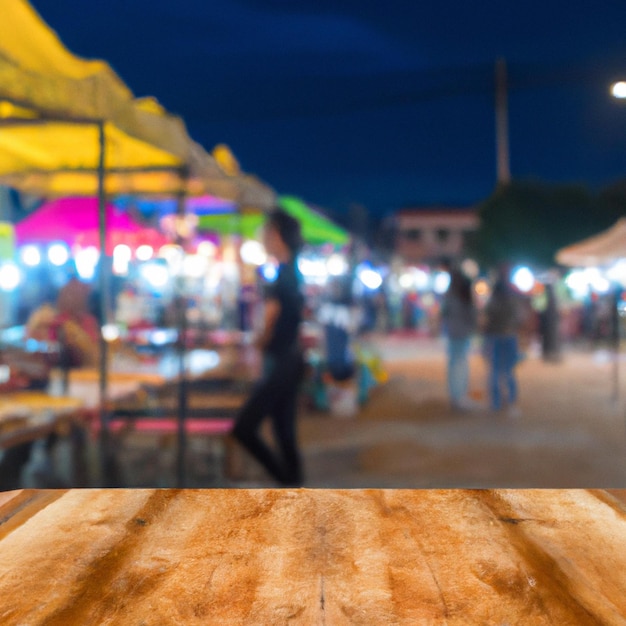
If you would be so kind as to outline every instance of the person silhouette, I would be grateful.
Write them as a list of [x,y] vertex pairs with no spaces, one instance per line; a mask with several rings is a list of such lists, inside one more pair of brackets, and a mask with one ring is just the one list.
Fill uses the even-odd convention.
[[[264,324],[254,343],[263,353],[263,372],[251,394],[238,413],[232,434],[266,469],[273,478],[283,485],[298,486],[303,483],[303,473],[300,453],[298,449],[296,427],[298,388],[303,376],[304,362],[299,340],[299,330],[304,303],[297,266],[297,255],[302,245],[299,222],[278,208],[269,215],[263,230],[264,243],[267,253],[279,262],[278,273],[275,281],[269,284],[264,295]],[[271,418],[277,451],[273,451],[259,434],[260,425],[267,416]]]

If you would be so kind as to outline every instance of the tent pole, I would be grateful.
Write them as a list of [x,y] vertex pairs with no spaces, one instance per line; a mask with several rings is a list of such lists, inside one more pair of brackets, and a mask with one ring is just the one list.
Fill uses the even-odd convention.
[[[177,277],[176,302],[177,346],[179,370],[178,383],[177,439],[176,478],[177,488],[185,488],[185,467],[187,442],[186,431],[186,421],[188,409],[187,396],[186,351],[187,323],[186,306],[184,294],[184,277],[182,273]],[[184,220],[186,213],[185,207],[187,174],[186,168],[181,168],[180,173],[180,179],[181,183],[179,192],[177,196],[177,217],[180,221]],[[178,245],[184,248],[185,240],[181,226],[177,230],[176,240]]]
[[613,381],[613,402],[617,405],[620,393],[619,386],[619,377],[620,367],[619,363],[620,357],[620,325],[619,306],[621,291],[619,287],[616,287],[612,295],[613,300],[612,305],[611,325],[612,329],[614,354]]
[[98,204],[100,253],[98,279],[100,327],[99,340],[99,388],[100,460],[102,479],[107,487],[113,479],[111,471],[112,467],[109,446],[108,419],[108,373],[107,369],[108,351],[108,345],[102,332],[102,326],[108,322],[108,290],[106,254],[106,230],[107,232],[105,185],[105,165],[106,143],[104,121],[98,121],[99,156],[98,165]]

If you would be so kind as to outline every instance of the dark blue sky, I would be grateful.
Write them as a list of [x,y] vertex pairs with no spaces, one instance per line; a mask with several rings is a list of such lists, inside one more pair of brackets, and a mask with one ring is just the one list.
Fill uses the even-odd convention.
[[622,0],[501,0],[419,2],[415,0],[178,0],[32,0],[35,7],[74,53],[107,59],[137,95],[155,95],[169,110],[183,116],[192,136],[208,149],[221,142],[229,143],[245,170],[257,174],[281,193],[295,194],[336,214],[346,214],[354,202],[378,214],[408,205],[443,204],[469,205],[485,198],[495,185],[494,62],[499,55],[506,58],[509,71],[511,169],[514,178],[538,178],[555,182],[584,182],[596,188],[626,176],[626,105],[608,97],[609,80],[626,76],[626,2]]

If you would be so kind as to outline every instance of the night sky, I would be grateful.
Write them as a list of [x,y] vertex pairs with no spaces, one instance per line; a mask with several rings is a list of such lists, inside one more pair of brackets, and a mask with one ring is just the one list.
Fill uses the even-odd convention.
[[626,77],[626,2],[619,0],[438,1],[294,0],[32,0],[35,7],[73,53],[108,60],[137,96],[155,95],[168,110],[183,116],[191,135],[208,149],[223,141],[232,147],[244,170],[258,175],[280,193],[298,195],[336,215],[347,215],[352,204],[361,204],[377,216],[407,205],[472,205],[488,196],[496,183],[494,112],[494,64],[497,57],[506,58],[509,74],[511,169],[514,178],[536,178],[551,182],[583,182],[596,189],[626,176],[626,104],[609,97],[609,81]]

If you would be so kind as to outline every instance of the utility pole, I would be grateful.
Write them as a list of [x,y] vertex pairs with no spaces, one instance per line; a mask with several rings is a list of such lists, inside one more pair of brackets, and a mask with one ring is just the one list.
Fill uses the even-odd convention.
[[498,58],[496,62],[495,73],[495,106],[496,140],[497,180],[498,186],[504,186],[509,184],[511,180],[509,152],[508,104],[507,68],[505,58]]

